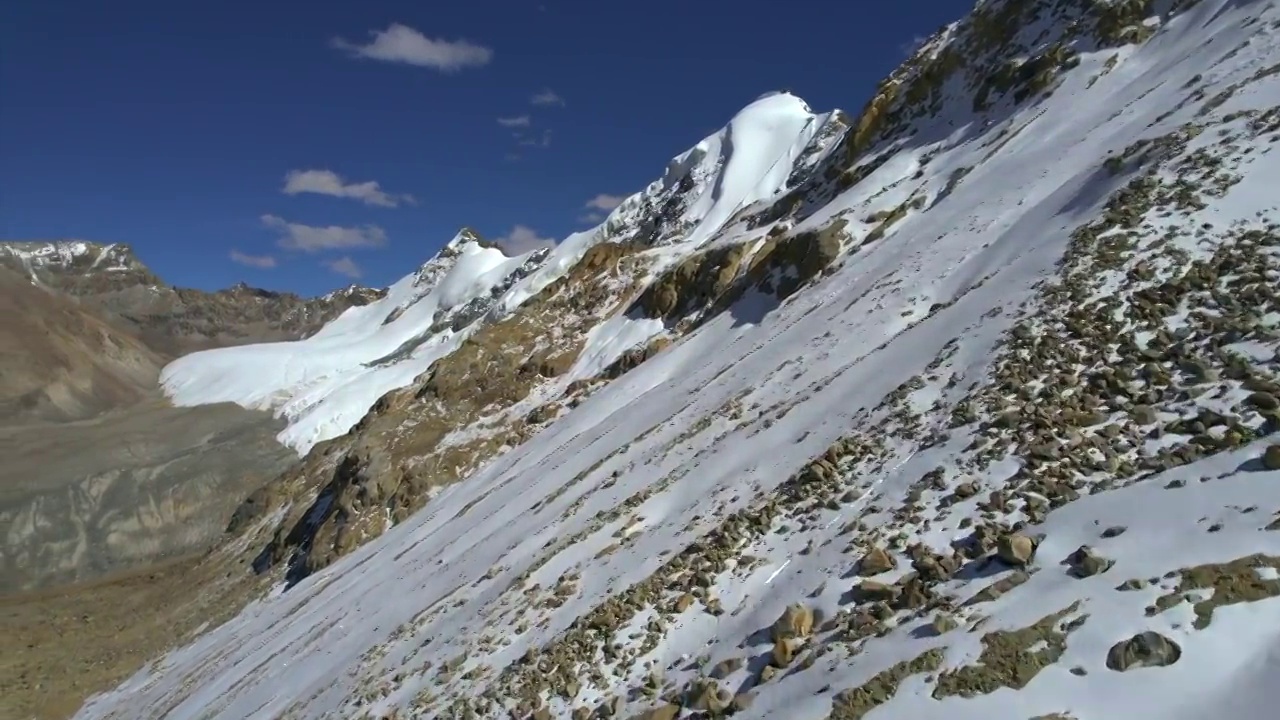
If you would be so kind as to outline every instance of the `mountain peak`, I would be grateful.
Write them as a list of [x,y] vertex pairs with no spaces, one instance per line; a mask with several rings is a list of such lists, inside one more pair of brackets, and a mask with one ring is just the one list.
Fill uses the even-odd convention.
[[137,258],[130,245],[122,243],[103,243],[74,239],[55,239],[51,240],[0,241],[0,253],[17,258],[27,264],[44,267],[60,266],[65,269],[88,270],[146,270],[146,266]]
[[485,248],[498,248],[497,244],[484,238],[480,233],[470,226],[463,226],[445,246],[446,249],[456,249],[468,243],[473,243]]
[[758,96],[752,103],[747,106],[749,108],[759,103],[766,101],[779,104],[784,103],[792,104],[802,112],[807,113],[813,113],[808,103],[802,98],[789,89],[785,88],[783,89],[768,91]]
[[129,245],[121,243],[99,243],[73,239],[0,241],[0,264],[28,278],[32,284],[64,288],[69,285],[122,286],[153,286],[161,283],[146,265],[139,260]]

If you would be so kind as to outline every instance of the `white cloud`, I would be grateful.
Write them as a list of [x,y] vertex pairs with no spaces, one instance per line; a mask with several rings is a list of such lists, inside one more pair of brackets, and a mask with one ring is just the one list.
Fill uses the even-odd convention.
[[617,207],[622,201],[626,199],[625,196],[604,194],[599,194],[586,202],[584,207],[602,211],[610,211]]
[[607,217],[608,213],[618,206],[624,200],[625,196],[605,194],[598,194],[583,205],[591,211],[579,217],[579,221],[593,224],[601,222]]
[[514,256],[526,253],[537,249],[555,246],[556,242],[553,238],[544,238],[539,236],[536,231],[526,226],[517,224],[506,236],[495,238],[495,242],[501,245],[508,255]]
[[413,28],[397,23],[391,23],[385,31],[370,31],[373,38],[368,44],[359,45],[338,37],[330,41],[333,47],[346,51],[354,57],[360,57],[388,62],[408,64],[436,69],[442,72],[455,72],[464,68],[484,66],[492,60],[493,53],[491,49],[463,40],[452,41],[428,38]]
[[296,195],[302,193],[313,193],[335,197],[356,199],[367,205],[386,207],[396,207],[402,202],[416,205],[416,200],[410,194],[391,194],[382,190],[378,182],[347,183],[341,176],[329,170],[293,170],[285,175],[285,182],[282,192],[289,195]]
[[497,123],[505,127],[528,127],[531,123],[531,119],[528,114],[510,117],[501,117],[497,119]]
[[564,106],[565,102],[563,98],[553,91],[549,89],[544,90],[532,96],[530,99],[531,104],[538,106]]
[[551,143],[552,130],[546,128],[539,137],[531,138],[523,138],[522,140],[520,135],[516,135],[520,146],[529,147],[548,147]]
[[281,233],[278,244],[282,248],[307,252],[346,248],[380,247],[385,245],[387,240],[385,230],[375,225],[368,225],[357,227],[329,226],[321,227],[289,222],[277,216],[268,214],[261,217],[262,224]]
[[229,256],[232,261],[239,264],[262,269],[271,268],[275,267],[277,263],[274,257],[267,255],[254,255],[246,254],[234,249],[231,249]]
[[362,277],[363,273],[361,268],[350,257],[344,256],[344,257],[323,263],[327,268],[334,272],[354,279]]

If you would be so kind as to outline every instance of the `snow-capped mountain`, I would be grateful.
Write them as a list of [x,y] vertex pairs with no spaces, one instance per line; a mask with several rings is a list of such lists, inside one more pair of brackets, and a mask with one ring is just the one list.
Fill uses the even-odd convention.
[[178,403],[231,402],[278,409],[290,423],[282,437],[306,457],[240,506],[227,543],[204,562],[239,578],[246,560],[277,588],[84,706],[78,717],[663,718],[1105,718],[1270,718],[1280,664],[1280,211],[1274,193],[1280,174],[1280,8],[1262,0],[982,0],[968,17],[941,30],[883,84],[858,117],[816,113],[787,93],[761,96],[593,228],[540,253],[510,257],[466,231],[377,302],[348,310],[308,340],[198,352],[166,367],[163,384]]
[[70,271],[75,270],[86,271],[95,270],[105,273],[120,273],[129,272],[150,273],[136,257],[129,246],[121,244],[100,244],[77,240],[40,241],[11,242],[0,244],[0,257],[6,257],[20,265],[35,284],[40,284],[42,272]]
[[[599,227],[570,237],[550,251],[543,249],[512,258],[466,228],[420,269],[392,285],[384,299],[350,311],[307,340],[206,351],[181,358],[166,369],[161,382],[178,405],[231,401],[250,407],[278,409],[291,423],[279,439],[304,454],[316,443],[347,433],[386,392],[407,386],[436,361],[456,351],[477,329],[506,318],[577,266],[594,246],[628,243],[646,251],[650,272],[658,273],[694,253],[721,234],[721,239],[741,243],[741,238],[723,237],[723,228],[737,212],[778,195],[802,153],[820,156],[811,145],[832,117],[812,115],[804,102],[792,95],[775,93],[760,98],[735,116],[726,127],[670,162],[663,177],[621,204]],[[577,376],[588,378],[629,347],[615,337],[620,331],[632,345],[662,330],[661,323],[641,322],[638,331],[620,317],[618,327],[598,338],[608,347],[590,346],[583,351],[600,368],[581,368]],[[823,139],[829,147],[839,137],[831,132]]]

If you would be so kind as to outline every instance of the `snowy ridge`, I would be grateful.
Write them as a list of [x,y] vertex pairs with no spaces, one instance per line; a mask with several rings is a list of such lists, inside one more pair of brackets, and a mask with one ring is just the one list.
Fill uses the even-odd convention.
[[[663,178],[621,204],[599,228],[570,236],[551,250],[507,258],[498,248],[484,247],[470,231],[459,233],[423,268],[392,285],[384,299],[349,311],[312,337],[294,342],[253,345],[199,352],[176,360],[164,369],[160,382],[175,404],[186,406],[230,401],[249,408],[274,410],[290,422],[278,439],[303,455],[317,443],[347,432],[384,393],[407,385],[437,360],[455,349],[484,319],[493,320],[510,313],[576,265],[591,247],[608,238],[631,231],[648,217],[652,206],[676,198],[685,206],[665,234],[648,237],[649,245],[679,244],[661,257],[669,263],[702,246],[742,207],[771,198],[784,188],[795,159],[808,146],[823,122],[796,96],[780,94],[760,98],[739,112],[726,127],[671,162]],[[605,365],[624,350],[611,333],[609,356],[597,350],[586,353]],[[470,322],[446,324],[441,320],[471,304]],[[647,335],[630,332],[625,337],[641,339]]]
[[0,242],[0,256],[5,255],[16,258],[26,267],[33,270],[54,267],[69,269],[74,267],[89,271],[118,272],[143,268],[128,247],[112,243],[106,245],[77,240],[51,241]]
[[250,408],[275,409],[291,423],[280,435],[280,441],[304,454],[313,444],[348,431],[380,396],[411,381],[435,360],[455,349],[466,333],[446,328],[429,335],[442,316],[485,294],[523,267],[529,255],[509,259],[497,248],[487,248],[474,241],[451,243],[445,251],[418,271],[391,285],[384,299],[349,309],[310,338],[298,341],[258,344],[193,353],[171,363],[163,370],[160,383],[178,406],[231,401]]
[[[733,125],[674,161],[668,176],[622,204],[600,228],[568,238],[485,311],[500,314],[552,283],[620,228],[668,268],[718,243],[745,247],[842,226],[841,256],[785,301],[753,289],[460,482],[436,490],[425,506],[367,544],[162,658],[82,709],[78,718],[699,718],[1022,720],[1272,718],[1280,665],[1280,209],[1273,191],[1280,179],[1280,10],[1263,0],[1144,3],[979,3],[982,12],[1012,7],[1088,8],[1128,42],[1086,47],[1031,84],[1034,92],[983,117],[963,83],[941,80],[917,99],[938,108],[871,137],[876,107],[834,141],[787,96],[764,96],[759,151],[736,162],[753,130]],[[207,402],[212,387],[237,402],[309,404],[325,412],[290,411],[301,442],[334,431],[342,393],[366,407],[368,364],[431,328],[437,310],[464,307],[515,272],[519,260],[463,242],[419,288],[410,275],[383,302],[347,311],[301,354],[302,343],[202,354],[169,366],[170,392]],[[577,363],[597,369],[664,321],[617,314],[594,327]],[[243,380],[243,368],[273,366],[290,369],[270,390]],[[428,333],[424,346],[452,343],[453,329]],[[823,172],[853,148],[828,179],[790,176]],[[772,213],[783,197],[804,214]],[[429,351],[414,349],[401,365],[419,365]],[[1014,27],[1034,39],[1042,26]]]

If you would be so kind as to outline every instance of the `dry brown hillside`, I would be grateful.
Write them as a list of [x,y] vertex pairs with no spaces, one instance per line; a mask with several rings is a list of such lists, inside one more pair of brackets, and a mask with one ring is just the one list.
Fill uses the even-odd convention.
[[132,404],[150,393],[164,361],[137,338],[112,325],[70,299],[37,286],[24,278],[0,267],[0,381],[0,425],[20,421],[66,421],[88,417],[109,408]]

